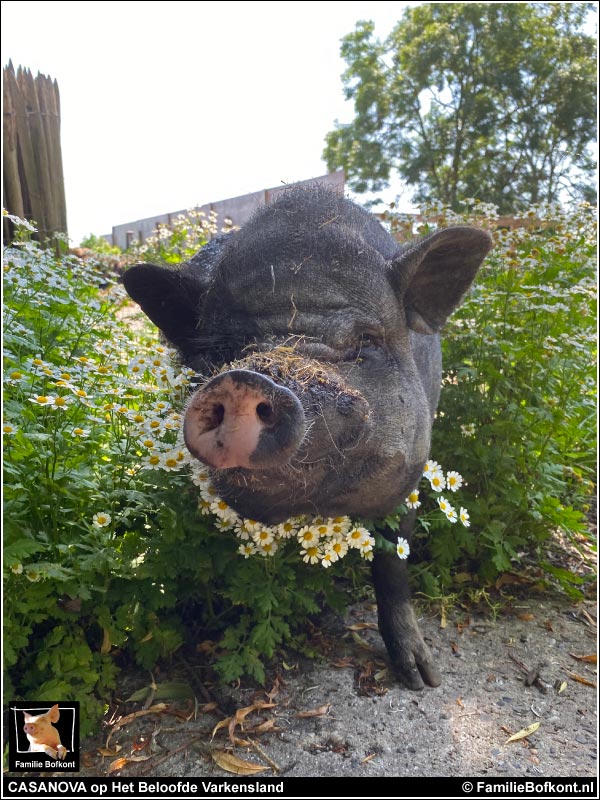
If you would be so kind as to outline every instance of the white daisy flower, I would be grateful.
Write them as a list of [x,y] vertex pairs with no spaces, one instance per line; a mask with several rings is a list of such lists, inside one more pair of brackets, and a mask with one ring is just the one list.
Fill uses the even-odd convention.
[[419,500],[419,491],[415,488],[408,496],[405,500],[405,504],[406,504],[408,508],[415,509],[419,508],[421,506],[421,502]]
[[398,537],[397,541],[396,550],[397,554],[400,559],[407,559],[410,553],[410,547],[408,541],[404,538]]
[[101,528],[105,527],[109,525],[111,521],[111,516],[106,512],[99,512],[93,515],[93,526],[97,528]]
[[460,489],[463,483],[463,478],[458,472],[454,471],[449,471],[446,475],[446,486],[450,491],[455,492]]

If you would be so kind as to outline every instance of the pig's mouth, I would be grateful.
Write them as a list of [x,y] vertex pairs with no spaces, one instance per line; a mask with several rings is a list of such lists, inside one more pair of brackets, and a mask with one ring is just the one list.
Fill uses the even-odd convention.
[[408,465],[402,453],[391,461],[374,453],[355,462],[351,472],[347,462],[342,465],[327,459],[307,463],[294,460],[289,464],[270,470],[251,470],[240,468],[211,471],[212,483],[221,497],[243,517],[261,520],[267,524],[277,524],[293,516],[304,515],[332,517],[336,516],[355,515],[377,518],[390,512],[399,505],[417,483],[422,471],[422,465]]

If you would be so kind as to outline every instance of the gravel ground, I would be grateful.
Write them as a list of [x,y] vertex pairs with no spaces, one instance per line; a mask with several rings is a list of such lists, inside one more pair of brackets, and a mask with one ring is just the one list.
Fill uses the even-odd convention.
[[[547,598],[518,601],[496,619],[465,612],[441,626],[439,616],[420,621],[445,679],[441,687],[412,693],[392,682],[385,668],[385,651],[376,629],[375,606],[366,602],[351,607],[344,620],[333,616],[326,619],[315,640],[325,657],[316,662],[288,654],[276,663],[264,689],[249,681],[232,688],[199,682],[200,670],[191,658],[156,676],[155,681],[184,681],[194,686],[200,707],[194,719],[192,701],[166,704],[168,709],[136,716],[120,726],[116,722],[142,709],[141,703],[112,704],[101,734],[82,743],[83,776],[206,777],[233,776],[218,764],[232,768],[231,756],[265,769],[257,776],[361,776],[584,777],[596,775],[596,664],[572,657],[596,654],[595,603],[575,603]],[[253,710],[231,730],[237,745],[231,744],[227,722],[210,738],[217,723],[232,717],[238,710],[270,702],[272,707]],[[128,675],[119,692],[123,697],[148,684],[148,673]],[[528,737],[506,744],[508,737],[537,722],[540,727]]]

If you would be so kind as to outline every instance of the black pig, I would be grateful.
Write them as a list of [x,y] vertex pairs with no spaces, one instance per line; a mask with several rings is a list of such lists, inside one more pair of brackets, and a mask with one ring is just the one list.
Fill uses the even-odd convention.
[[[486,232],[464,226],[445,229],[400,246],[371,214],[344,198],[319,187],[291,189],[261,210],[239,231],[215,239],[178,270],[144,263],[134,266],[124,276],[125,289],[180,352],[184,364],[211,378],[193,395],[185,414],[184,437],[191,454],[212,468],[212,481],[223,498],[240,514],[272,525],[294,515],[382,517],[397,507],[418,484],[429,453],[431,427],[440,392],[441,366],[440,329],[466,292],[492,243]],[[372,564],[380,631],[398,676],[412,689],[439,685],[441,678],[420,632],[410,602],[405,562],[390,554],[377,552]],[[410,540],[412,520],[408,514],[401,534]]]

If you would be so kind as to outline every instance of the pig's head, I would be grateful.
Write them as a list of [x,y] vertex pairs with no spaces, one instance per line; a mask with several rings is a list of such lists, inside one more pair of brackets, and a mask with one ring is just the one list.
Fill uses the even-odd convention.
[[487,233],[463,226],[442,230],[407,245],[399,246],[372,215],[338,195],[314,189],[292,190],[256,214],[241,230],[210,244],[179,270],[148,264],[135,265],[123,276],[127,291],[179,351],[184,363],[208,378],[190,399],[184,419],[184,441],[193,455],[212,469],[212,479],[219,492],[240,514],[272,524],[297,514],[380,516],[395,508],[417,484],[429,452],[431,425],[438,399],[441,376],[440,330],[469,287],[491,244]]
[[24,711],[24,722],[23,731],[33,740],[40,743],[51,744],[58,740],[58,733],[52,724],[60,719],[60,714],[58,704],[55,704],[45,713],[37,715],[32,715]]

